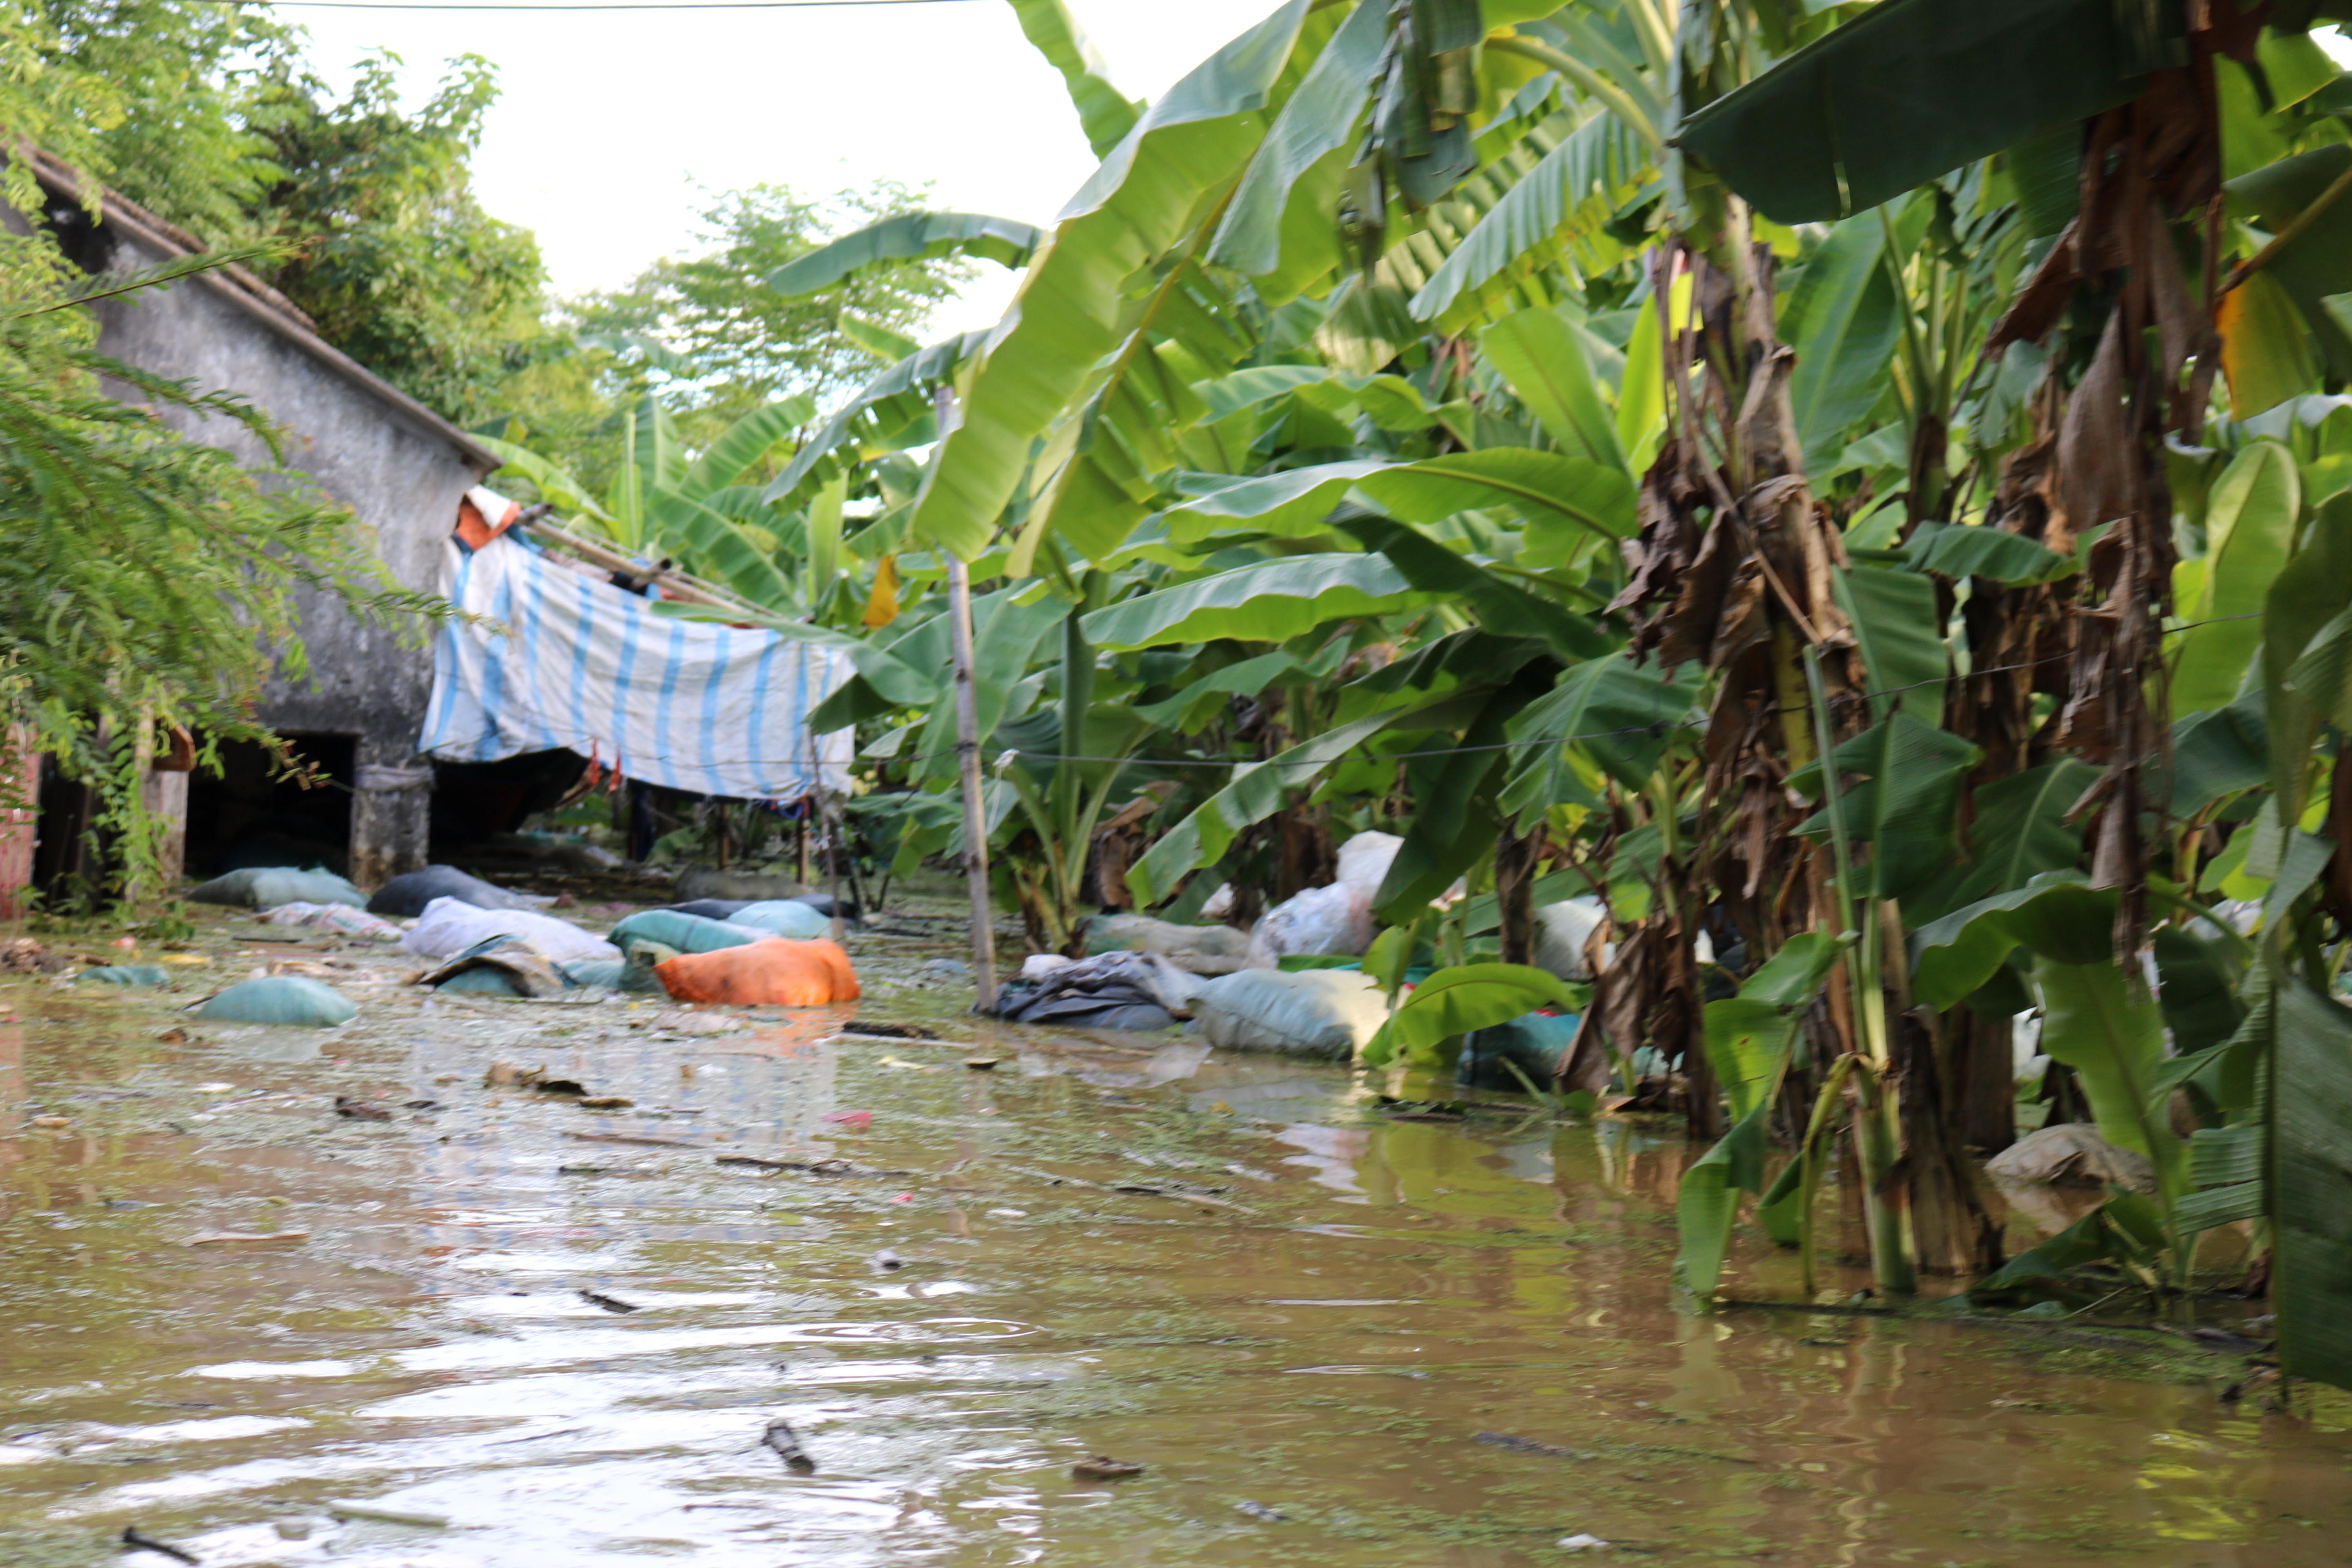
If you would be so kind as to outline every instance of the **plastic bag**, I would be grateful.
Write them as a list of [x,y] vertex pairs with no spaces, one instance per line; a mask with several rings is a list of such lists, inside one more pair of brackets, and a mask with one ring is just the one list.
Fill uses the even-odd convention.
[[1370,892],[1360,882],[1342,881],[1302,892],[1267,912],[1258,922],[1248,941],[1247,963],[1252,968],[1276,968],[1282,957],[1291,954],[1363,954],[1377,932],[1370,910]]
[[766,937],[750,944],[677,956],[656,966],[655,972],[670,996],[680,1001],[752,1005],[816,1006],[858,999],[861,990],[845,952],[829,941],[797,942]]
[[188,896],[194,902],[267,910],[292,903],[337,904],[357,909],[366,906],[367,897],[347,879],[317,867],[306,869],[281,867],[238,869],[196,886]]
[[685,953],[700,953],[758,941],[772,933],[755,927],[711,920],[670,910],[650,910],[629,915],[614,928],[610,940],[625,949],[633,939],[649,940]]
[[356,1017],[357,1007],[336,992],[317,981],[300,976],[271,976],[246,980],[194,1006],[193,1013],[209,1020],[288,1026],[333,1026]]
[[1386,1022],[1387,1001],[1375,982],[1358,971],[1323,970],[1295,972],[1253,968],[1210,981],[1192,1000],[1193,1013],[1211,1045],[1224,1048],[1278,1052],[1336,1060],[1348,1060]]
[[1592,978],[1585,946],[1592,933],[1607,916],[1600,900],[1589,895],[1544,906],[1533,911],[1538,929],[1535,965],[1562,979],[1585,980]]
[[831,936],[832,919],[805,901],[790,900],[764,901],[745,905],[726,919],[728,923],[753,927],[790,940],[815,940]]
[[1130,951],[1158,954],[1192,973],[1209,975],[1227,974],[1244,966],[1248,952],[1248,936],[1230,927],[1219,925],[1181,925],[1134,914],[1096,916],[1086,923],[1082,937],[1087,957],[1115,952]]
[[274,925],[331,930],[362,939],[397,942],[403,934],[398,927],[362,910],[341,904],[323,904],[297,901],[266,909],[256,918]]
[[1549,1088],[1571,1046],[1580,1022],[1580,1016],[1530,1013],[1507,1022],[1471,1032],[1465,1037],[1455,1067],[1455,1082],[1477,1089],[1524,1093],[1527,1086],[1511,1069],[1513,1066],[1538,1088]]
[[[1156,954],[1122,951],[1075,962],[1054,955],[1036,955],[1024,963],[1022,975],[1001,988],[992,1007],[998,1016],[1024,1023],[1054,1023],[1075,1026],[1156,1030],[1191,1016],[1192,1004],[1206,983]],[[1050,956],[1055,961],[1033,973],[1029,965]]]
[[534,910],[545,907],[551,899],[513,893],[447,865],[435,865],[390,879],[364,905],[371,913],[411,918],[423,914],[435,900],[447,898],[487,910]]
[[2091,1123],[2063,1123],[2035,1131],[1992,1157],[1984,1167],[1986,1173],[2007,1182],[2090,1187],[2115,1184],[2150,1194],[2157,1188],[2154,1165],[2147,1156],[2106,1143]]
[[559,963],[586,959],[620,958],[620,949],[577,926],[554,917],[522,910],[483,910],[452,898],[441,898],[427,905],[423,917],[401,940],[402,951],[434,959],[450,959],[490,937],[503,934],[521,937],[548,959]]
[[1375,831],[1359,832],[1338,847],[1336,883],[1358,888],[1369,902],[1385,879],[1403,841],[1399,836]]

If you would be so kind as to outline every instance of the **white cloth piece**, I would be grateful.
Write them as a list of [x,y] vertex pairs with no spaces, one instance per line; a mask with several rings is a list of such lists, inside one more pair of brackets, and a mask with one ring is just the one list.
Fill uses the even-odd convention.
[[523,940],[552,962],[564,963],[583,960],[618,960],[622,955],[618,948],[583,929],[555,917],[523,910],[487,910],[446,897],[433,900],[401,941],[401,950],[426,958],[447,959],[494,935],[512,935]]

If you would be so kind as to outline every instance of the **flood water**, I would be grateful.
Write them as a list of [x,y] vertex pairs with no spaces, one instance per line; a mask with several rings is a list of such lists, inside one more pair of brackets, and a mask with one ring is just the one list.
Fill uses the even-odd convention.
[[[676,1560],[717,1568],[884,1564],[1504,1566],[1586,1559],[1559,1543],[1583,1535],[1661,1561],[1854,1564],[2333,1565],[2352,1554],[2352,1404],[2306,1390],[2284,1411],[2219,1399],[2241,1361],[2105,1336],[1784,1311],[1679,1312],[1667,1283],[1680,1142],[1656,1127],[1482,1109],[1459,1120],[1395,1120],[1354,1073],[1161,1044],[977,1034],[933,1044],[841,1035],[854,1010],[768,1017],[727,1033],[683,1034],[663,1003],[520,1003],[353,984],[404,973],[398,960],[341,954],[360,1021],[329,1033],[192,1026],[175,1041],[172,1008],[281,952],[219,926],[176,994],[96,995],[27,978],[0,987],[19,1022],[0,1026],[0,1563],[170,1563],[119,1543],[130,1527],[212,1564],[551,1568]],[[919,950],[865,939],[866,1019],[950,1019],[961,993],[918,987]],[[502,1061],[635,1103],[604,1110],[484,1077]],[[1748,1255],[1741,1295],[1793,1294],[1784,1261]],[[1146,1467],[1124,1481],[1077,1480],[1070,1466],[1102,1454]],[[782,1418],[817,1467],[800,1475],[761,1439]],[[389,1121],[337,1116],[336,1094],[394,1108]],[[721,1157],[847,1163],[780,1171]]]

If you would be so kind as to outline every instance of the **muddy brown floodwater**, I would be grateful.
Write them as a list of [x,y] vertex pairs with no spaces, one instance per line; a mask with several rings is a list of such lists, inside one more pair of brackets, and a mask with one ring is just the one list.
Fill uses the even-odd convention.
[[[1667,1286],[1680,1140],[1629,1121],[1561,1122],[1502,1105],[1453,1120],[1396,1120],[1346,1070],[1219,1055],[1181,1036],[1126,1043],[977,1032],[935,947],[860,938],[865,1020],[931,1021],[942,1044],[844,1036],[855,1009],[741,1018],[642,1001],[526,1003],[415,992],[392,957],[316,952],[362,1011],[328,1033],[185,1025],[172,1009],[298,946],[210,924],[173,992],[110,994],[31,979],[0,987],[18,1022],[0,1026],[0,1561],[11,1568],[173,1559],[120,1543],[130,1528],[212,1565],[562,1568],[672,1559],[720,1568],[795,1565],[1511,1565],[1586,1559],[1561,1542],[1586,1536],[1666,1562],[2301,1567],[2352,1559],[2352,1404],[2305,1391],[2284,1414],[2217,1397],[2242,1363],[2168,1340],[1796,1312],[1680,1313]],[[634,1103],[605,1109],[484,1078],[500,1061]],[[1742,1293],[1793,1292],[1784,1262],[1748,1255]],[[1134,1479],[1078,1480],[1070,1467],[1098,1454],[1144,1466]],[[761,1438],[781,1419],[816,1468],[803,1475]],[[391,1117],[339,1116],[338,1094]]]

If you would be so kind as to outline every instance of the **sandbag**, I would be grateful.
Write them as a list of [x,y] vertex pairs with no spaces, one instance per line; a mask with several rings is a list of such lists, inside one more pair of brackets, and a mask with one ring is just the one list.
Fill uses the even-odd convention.
[[672,911],[694,915],[701,918],[724,921],[739,910],[751,906],[753,900],[701,899],[662,906]]
[[1247,935],[1223,925],[1183,925],[1133,914],[1096,916],[1086,922],[1081,934],[1086,954],[1090,957],[1122,950],[1158,954],[1193,974],[1223,975],[1244,967],[1248,951]]
[[170,978],[169,972],[160,964],[135,964],[131,965],[106,965],[83,971],[73,978],[78,982],[91,982],[122,987],[144,987],[165,984]]
[[625,958],[617,960],[587,960],[568,962],[558,966],[566,981],[574,987],[613,989],[622,986],[627,964]]
[[1295,954],[1362,955],[1378,931],[1370,910],[1370,893],[1360,883],[1344,881],[1303,891],[1266,913],[1253,931],[1247,945],[1247,965],[1253,968],[1276,968],[1283,957]]
[[685,953],[656,965],[655,972],[670,996],[680,1001],[752,1005],[817,1006],[855,1000],[860,995],[858,982],[845,952],[831,941],[795,942],[779,938],[764,938],[746,945]]
[[1585,947],[1589,939],[1607,915],[1599,899],[1588,895],[1543,906],[1533,912],[1538,928],[1535,965],[1562,979],[1589,980],[1592,975]]
[[[1524,1094],[1528,1082],[1548,1089],[1572,1045],[1581,1018],[1578,1015],[1531,1014],[1467,1034],[1455,1067],[1455,1080],[1460,1086]],[[1511,1070],[1514,1065],[1525,1076],[1526,1083]]]
[[397,926],[363,910],[342,904],[298,901],[264,909],[257,918],[268,924],[329,930],[366,940],[397,942],[403,934]]
[[333,1026],[356,1017],[357,1008],[335,991],[315,980],[299,976],[271,976],[246,980],[194,1006],[193,1013],[209,1020],[288,1026]]
[[830,937],[832,920],[808,902],[797,900],[762,901],[745,905],[727,918],[728,923],[752,927],[789,940],[804,941]]
[[611,940],[624,950],[633,939],[649,940],[685,953],[699,953],[755,942],[772,934],[758,928],[713,920],[669,910],[648,910],[627,916],[612,930]]
[[[992,1006],[997,1016],[1018,1022],[1147,1031],[1164,1028],[1191,1015],[1192,1003],[1206,983],[1156,954],[1120,951],[1074,962],[1053,955],[1036,955],[1024,963],[1022,973],[1001,988]],[[1057,961],[1037,965],[1036,959],[1050,957]]]
[[1337,1060],[1348,1060],[1386,1022],[1388,1003],[1375,982],[1359,971],[1322,970],[1297,972],[1251,968],[1210,981],[1192,1000],[1193,1013],[1211,1045],[1224,1048],[1278,1052]]
[[385,883],[364,906],[372,913],[402,917],[420,917],[436,900],[448,898],[485,910],[534,910],[545,907],[550,899],[513,893],[447,865],[436,865],[395,877]]
[[2145,1193],[2156,1192],[2155,1166],[2147,1156],[2106,1143],[2091,1123],[2062,1123],[2032,1132],[1986,1162],[1986,1173],[2006,1182],[2095,1187],[2112,1184]]
[[621,975],[616,984],[619,990],[634,993],[664,994],[665,989],[657,973],[660,964],[681,955],[677,951],[641,936],[624,943]]
[[366,906],[367,897],[345,879],[317,866],[304,870],[288,867],[239,868],[199,885],[187,895],[194,902],[266,910],[293,903],[338,904],[356,909]]
[[1338,847],[1335,883],[1359,888],[1368,902],[1383,882],[1403,842],[1402,837],[1374,830],[1357,833]]
[[401,939],[402,951],[441,961],[452,958],[494,935],[519,936],[550,960],[558,963],[589,959],[620,958],[620,949],[568,921],[528,910],[484,910],[453,898],[439,898],[428,905],[416,925]]
[[420,984],[443,989],[510,994],[527,997],[544,997],[561,994],[568,982],[550,960],[521,937],[502,933],[487,938],[422,977]]

